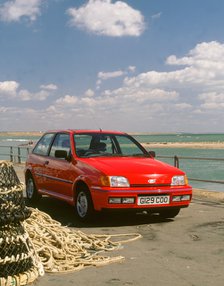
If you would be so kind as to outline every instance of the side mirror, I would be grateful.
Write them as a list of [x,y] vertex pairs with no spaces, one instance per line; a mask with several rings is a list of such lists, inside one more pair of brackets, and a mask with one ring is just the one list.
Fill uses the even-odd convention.
[[55,153],[55,157],[58,158],[64,159],[68,160],[68,154],[66,150],[56,150]]
[[156,155],[155,151],[149,151],[149,155],[154,158],[156,157]]

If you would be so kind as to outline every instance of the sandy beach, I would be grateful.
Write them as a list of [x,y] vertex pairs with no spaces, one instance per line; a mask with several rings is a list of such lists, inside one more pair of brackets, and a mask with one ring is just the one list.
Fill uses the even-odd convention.
[[[108,285],[124,285],[145,286],[150,285],[159,286],[163,285],[170,286],[176,285],[181,286],[199,285],[208,286],[212,285],[217,286],[223,286],[224,276],[223,270],[224,264],[224,193],[216,192],[210,192],[202,190],[193,190],[193,200],[191,204],[188,208],[181,210],[180,214],[173,220],[160,220],[154,216],[143,215],[131,216],[129,215],[100,217],[100,220],[95,221],[87,225],[79,223],[74,217],[73,208],[65,203],[48,198],[43,198],[37,206],[41,210],[49,214],[53,218],[65,225],[71,226],[74,230],[80,230],[88,234],[105,234],[140,233],[142,238],[130,243],[124,245],[119,250],[103,254],[111,256],[117,256],[121,255],[125,258],[122,263],[115,263],[100,267],[92,267],[84,269],[80,271],[67,274],[52,274],[46,273],[44,277],[41,277],[33,284],[37,286],[86,285],[93,285],[97,286]],[[15,169],[21,181],[24,182],[23,165],[15,165]]]
[[11,131],[2,131],[4,132],[0,132],[0,137],[3,136],[15,137],[20,136],[41,136],[43,133],[40,131],[41,132],[37,131],[31,131],[33,132],[27,131],[19,131],[21,132],[13,131],[15,132]]
[[174,142],[164,142],[162,143],[142,143],[142,144],[146,149],[161,148],[182,148],[207,149],[224,149],[224,142],[218,142],[220,143],[214,142]]

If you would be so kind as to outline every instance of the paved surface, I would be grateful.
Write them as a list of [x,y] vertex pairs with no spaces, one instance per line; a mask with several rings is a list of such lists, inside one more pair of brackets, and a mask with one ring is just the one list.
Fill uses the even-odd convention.
[[[96,221],[88,225],[83,225],[77,222],[74,217],[72,208],[66,204],[49,198],[43,198],[39,203],[38,208],[46,212],[61,223],[83,231],[87,233],[111,234],[128,233],[140,233],[143,237],[138,240],[124,245],[121,250],[105,254],[114,256],[121,255],[126,259],[121,263],[116,263],[97,268],[91,267],[80,271],[67,274],[47,274],[36,281],[35,285],[40,286],[95,285],[93,286],[108,285],[114,286],[119,285],[137,285],[145,286],[149,285],[158,286],[172,286],[176,285],[181,286],[224,286],[224,208],[223,197],[215,196],[201,196],[199,191],[195,190],[193,200],[189,208],[181,210],[180,214],[173,220],[160,220],[154,216],[143,215],[133,216],[115,216],[101,217]],[[15,168],[22,182],[23,180],[23,174],[21,166]]]

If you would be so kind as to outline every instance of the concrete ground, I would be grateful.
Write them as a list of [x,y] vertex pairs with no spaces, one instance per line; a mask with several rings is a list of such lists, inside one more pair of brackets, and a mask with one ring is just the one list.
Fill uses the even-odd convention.
[[[181,210],[180,214],[175,219],[161,220],[154,216],[142,215],[117,215],[102,217],[88,225],[80,224],[75,218],[73,214],[73,209],[65,203],[49,198],[42,198],[38,206],[39,209],[46,212],[61,223],[82,231],[89,234],[107,234],[140,233],[142,238],[130,243],[123,245],[123,248],[118,251],[107,253],[104,255],[117,256],[121,255],[125,257],[123,263],[115,263],[100,267],[92,267],[84,269],[80,271],[67,274],[46,274],[38,279],[33,285],[44,286],[92,285],[96,286],[107,285],[129,285],[144,286],[148,285],[159,286],[165,285],[170,286],[178,285],[179,286],[224,286],[224,193],[205,192],[200,190],[193,190],[193,200],[189,208]],[[24,181],[23,174],[23,166],[15,166],[15,169],[21,181]]]

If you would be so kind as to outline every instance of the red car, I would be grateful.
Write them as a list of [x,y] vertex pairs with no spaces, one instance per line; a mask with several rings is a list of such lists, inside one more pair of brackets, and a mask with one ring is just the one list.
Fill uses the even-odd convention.
[[192,197],[192,188],[188,185],[188,181],[184,172],[179,169],[159,161],[154,158],[154,152],[149,152],[131,136],[125,133],[113,131],[91,130],[61,130],[46,132],[37,143],[27,160],[25,169],[26,189],[27,199],[33,202],[37,201],[42,195],[48,195],[67,202],[75,207],[75,212],[79,219],[84,220],[90,218],[95,211],[110,210],[123,210],[146,211],[152,213],[158,213],[161,217],[168,218],[173,218],[179,213],[180,209],[188,206]]

